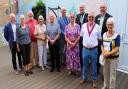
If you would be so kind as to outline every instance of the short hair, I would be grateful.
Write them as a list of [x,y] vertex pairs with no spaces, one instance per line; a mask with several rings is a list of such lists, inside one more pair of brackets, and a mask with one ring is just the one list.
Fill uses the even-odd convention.
[[61,8],[61,12],[63,10],[67,10],[66,9],[63,5]]
[[114,24],[114,19],[115,18],[111,17],[107,19],[107,21],[106,25],[109,24],[115,25]]
[[94,11],[90,11],[88,14],[88,16],[92,16],[95,17],[95,15]]
[[16,14],[12,13],[8,16],[11,17],[13,17],[11,16],[15,17],[15,15]]
[[42,19],[44,22],[44,19],[42,15],[39,15],[38,19]]
[[30,12],[29,10],[27,14],[29,15],[30,14],[34,15],[32,11],[30,9]]
[[84,3],[80,3],[79,7],[84,7],[85,9],[85,4]]
[[23,18],[25,19],[25,16],[24,15],[20,15],[19,19],[20,17],[20,19]]

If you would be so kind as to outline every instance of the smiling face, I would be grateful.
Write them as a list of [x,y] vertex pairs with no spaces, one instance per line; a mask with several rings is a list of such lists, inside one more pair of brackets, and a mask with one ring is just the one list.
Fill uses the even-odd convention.
[[9,16],[10,20],[10,22],[13,23],[15,23],[16,19],[15,21],[15,14],[10,14],[10,18]]
[[107,8],[105,3],[102,3],[100,6],[100,11],[102,15],[105,15],[106,13]]
[[34,15],[33,16],[33,12],[29,11],[31,12],[28,12],[28,16],[30,20],[32,20]]
[[84,3],[83,5],[82,3],[79,7],[79,10],[81,14],[84,13],[85,9]]
[[25,22],[25,17],[26,16],[22,15],[21,14],[20,19],[21,24],[24,24]]
[[89,23],[93,23],[94,21],[94,14],[95,13],[92,12],[88,13],[88,21]]
[[75,15],[76,14],[72,13],[70,15],[70,22],[73,23],[75,22]]
[[114,26],[113,23],[107,23],[107,27],[108,31],[113,31]]
[[62,16],[66,16],[66,8],[62,7],[61,12]]

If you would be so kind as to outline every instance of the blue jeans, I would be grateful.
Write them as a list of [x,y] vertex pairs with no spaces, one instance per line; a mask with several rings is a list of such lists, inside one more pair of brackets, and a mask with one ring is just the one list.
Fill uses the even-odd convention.
[[83,56],[83,79],[86,80],[87,80],[88,70],[89,60],[91,63],[91,70],[92,78],[91,76],[92,80],[92,81],[96,81],[97,79],[97,58],[98,52],[98,48],[95,48],[90,50],[83,47],[82,58]]

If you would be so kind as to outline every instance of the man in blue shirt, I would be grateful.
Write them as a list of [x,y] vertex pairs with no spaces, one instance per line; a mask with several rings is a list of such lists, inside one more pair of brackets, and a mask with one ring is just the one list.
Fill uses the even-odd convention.
[[60,50],[60,56],[61,64],[65,65],[66,63],[65,59],[66,59],[65,51],[66,47],[65,38],[64,34],[66,25],[68,25],[70,21],[69,19],[70,18],[66,16],[66,8],[65,7],[61,7],[61,14],[62,16],[58,18],[58,22],[60,26],[61,31],[60,38],[60,47],[61,45]]

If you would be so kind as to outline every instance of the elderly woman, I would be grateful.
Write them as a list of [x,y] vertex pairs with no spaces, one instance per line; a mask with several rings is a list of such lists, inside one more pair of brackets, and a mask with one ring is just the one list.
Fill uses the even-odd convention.
[[75,15],[76,14],[72,13],[70,15],[70,23],[66,26],[65,31],[65,39],[67,44],[66,53],[66,58],[67,68],[69,71],[68,75],[69,73],[69,75],[74,74],[76,74],[79,70],[80,72],[80,66],[79,51],[79,46],[78,42],[80,38],[80,26],[79,25],[75,23]]
[[38,51],[39,59],[39,66],[41,66],[42,70],[45,70],[43,69],[47,67],[47,55],[46,42],[46,34],[45,36],[46,29],[46,25],[44,24],[44,20],[43,16],[40,15],[38,19],[38,24],[35,28],[35,33],[34,31],[35,37],[36,38],[37,38]]
[[101,89],[115,89],[116,79],[116,70],[118,65],[119,59],[118,61],[119,55],[120,40],[120,36],[116,31],[115,33],[114,26],[114,21],[112,17],[110,17],[107,21],[106,25],[108,30],[108,31],[103,34],[103,43],[101,47],[103,58],[104,56],[105,63],[103,68],[104,80],[104,87]]
[[30,33],[29,26],[25,24],[25,16],[24,15],[20,15],[20,25],[17,29],[16,34],[17,38],[16,36],[17,46],[18,51],[20,51],[23,59],[24,72],[25,76],[28,76],[30,72],[31,73],[33,72],[31,71],[30,71],[28,67],[30,56],[30,41],[31,43],[30,37]]

